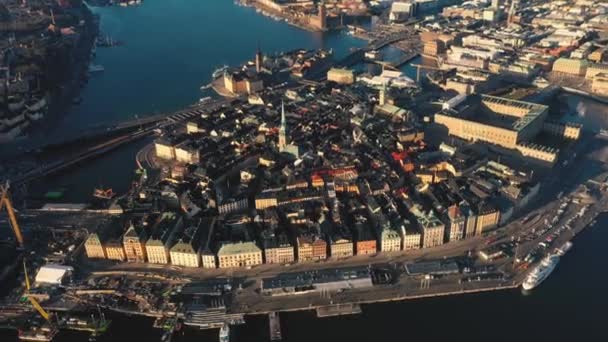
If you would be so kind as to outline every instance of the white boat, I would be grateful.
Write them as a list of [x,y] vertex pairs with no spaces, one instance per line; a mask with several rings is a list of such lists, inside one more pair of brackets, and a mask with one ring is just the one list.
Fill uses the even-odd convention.
[[219,332],[219,341],[222,342],[229,342],[230,340],[230,328],[228,324],[223,324]]
[[99,72],[101,72],[105,70],[105,69],[102,65],[98,65],[92,64],[90,66],[89,64],[89,69],[88,69],[90,73]]
[[573,244],[571,241],[567,241],[567,242],[556,250],[557,255],[562,256],[564,255],[572,248]]
[[559,255],[549,255],[543,259],[540,264],[533,269],[528,275],[522,285],[523,290],[532,290],[543,282],[553,271],[557,265],[559,261]]
[[223,75],[223,73],[229,68],[227,67],[229,66],[225,65],[220,68],[216,69],[212,74],[213,79],[216,79]]
[[199,99],[199,103],[204,103],[209,101],[213,98],[209,97],[204,97]]

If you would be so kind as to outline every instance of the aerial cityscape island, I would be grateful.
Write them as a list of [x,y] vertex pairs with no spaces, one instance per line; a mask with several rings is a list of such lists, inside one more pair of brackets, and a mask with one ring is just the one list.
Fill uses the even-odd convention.
[[[138,13],[157,1],[1,0],[0,5],[0,297],[0,331],[9,331],[7,341],[68,341],[65,331],[83,331],[89,341],[109,340],[117,315],[151,318],[161,341],[184,340],[184,329],[214,330],[214,341],[296,340],[282,326],[289,311],[311,311],[320,318],[363,314],[369,304],[497,291],[540,292],[562,259],[577,253],[574,237],[594,226],[608,205],[608,5],[601,0],[473,0],[225,0],[229,10],[319,37],[332,34],[361,43],[339,52],[330,45],[266,51],[268,37],[260,33],[253,48],[236,64],[212,65],[210,75],[198,75],[200,98],[178,109],[124,115],[119,122],[97,121],[51,138],[49,131],[87,100],[87,89],[113,72],[98,61],[138,44],[105,31],[103,13]],[[50,185],[52,178],[76,170],[128,148],[130,162],[109,161],[104,175],[82,172],[98,184],[80,201],[65,200],[66,189]],[[263,339],[235,335],[235,329],[262,315]],[[127,185],[119,191],[108,185],[118,169],[128,169]],[[219,52],[238,42],[225,41]],[[172,49],[164,41],[157,49]],[[127,95],[138,89],[119,89]]]

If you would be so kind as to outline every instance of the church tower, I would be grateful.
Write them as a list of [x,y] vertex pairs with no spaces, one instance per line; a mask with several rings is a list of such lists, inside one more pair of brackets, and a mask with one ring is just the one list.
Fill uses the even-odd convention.
[[284,107],[284,103],[282,101],[281,110],[281,122],[279,131],[279,135],[278,146],[280,151],[283,151],[287,145],[287,140],[286,136],[287,126]]
[[261,72],[263,60],[263,56],[260,48],[259,43],[258,44],[255,57],[255,62],[256,72],[259,74]]
[[327,12],[326,7],[324,1],[322,1],[319,5],[318,10],[319,29],[324,30],[327,28]]

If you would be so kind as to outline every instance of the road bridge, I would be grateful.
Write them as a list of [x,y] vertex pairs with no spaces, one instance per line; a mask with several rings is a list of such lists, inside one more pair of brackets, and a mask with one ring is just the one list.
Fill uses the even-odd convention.
[[[105,154],[125,144],[153,135],[159,129],[170,127],[206,113],[212,112],[229,103],[232,100],[221,99],[216,101],[194,105],[182,110],[168,114],[150,116],[140,120],[129,121],[109,127],[92,136],[88,132],[86,135],[45,146],[41,150],[56,148],[77,144],[83,147],[79,151],[72,152],[70,156],[59,158],[52,162],[44,164],[11,180],[12,183],[17,185],[29,182],[58,172],[82,162]],[[92,144],[83,144],[83,141],[93,141],[105,138],[105,140]]]

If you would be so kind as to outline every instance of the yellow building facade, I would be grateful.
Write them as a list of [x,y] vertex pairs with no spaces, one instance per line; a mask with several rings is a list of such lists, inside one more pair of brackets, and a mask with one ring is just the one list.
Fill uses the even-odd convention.
[[354,252],[353,245],[352,241],[345,239],[340,239],[333,241],[330,245],[330,256],[333,258],[343,258],[353,256]]
[[252,242],[239,242],[235,243],[227,243],[222,245],[217,254],[219,263],[219,268],[248,267],[262,264],[262,251]]
[[271,264],[283,264],[290,263],[294,262],[295,258],[294,253],[294,248],[290,245],[285,246],[280,246],[272,248],[267,248],[264,250],[265,258],[266,263]]
[[587,69],[588,65],[588,61],[580,59],[560,58],[554,62],[552,70],[554,72],[575,76],[585,76]]
[[85,243],[85,250],[88,258],[106,258],[105,250],[103,246],[97,233],[90,233]]

